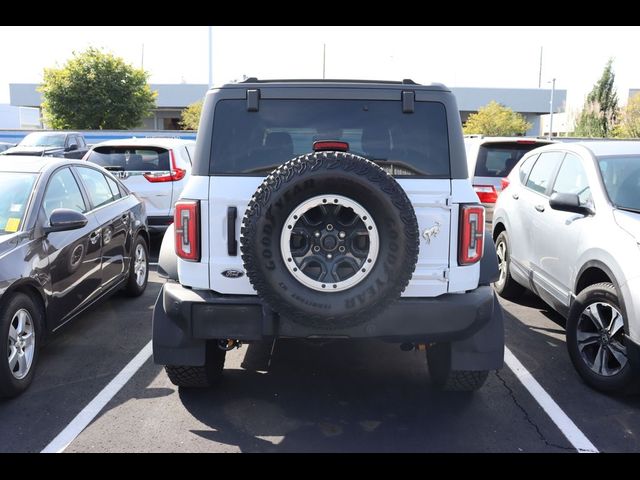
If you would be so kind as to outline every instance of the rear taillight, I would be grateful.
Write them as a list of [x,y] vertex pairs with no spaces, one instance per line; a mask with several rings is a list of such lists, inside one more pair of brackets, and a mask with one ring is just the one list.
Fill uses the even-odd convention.
[[175,206],[174,222],[175,230],[175,250],[177,255],[184,260],[195,261],[199,261],[200,257],[199,218],[199,201],[183,200],[177,202]]
[[459,242],[458,263],[461,265],[469,265],[477,262],[481,259],[483,254],[484,232],[484,207],[477,205],[463,205],[461,208],[460,237]]
[[510,184],[510,180],[507,178],[502,178],[501,181],[501,189],[502,191],[506,189],[509,185]]
[[186,173],[185,169],[178,168],[176,165],[175,158],[173,150],[169,150],[171,170],[168,174],[165,172],[148,172],[143,175],[148,181],[153,183],[164,182],[171,182],[180,180],[185,177]]
[[478,196],[481,203],[495,203],[497,199],[498,195],[495,189],[492,185],[474,185],[473,187]]

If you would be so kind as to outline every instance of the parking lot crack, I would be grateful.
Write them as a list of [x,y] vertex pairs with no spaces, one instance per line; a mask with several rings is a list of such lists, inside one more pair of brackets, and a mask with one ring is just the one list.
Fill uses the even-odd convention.
[[523,414],[525,419],[535,430],[537,434],[540,438],[547,446],[567,451],[575,452],[575,448],[560,445],[550,442],[546,438],[543,434],[538,425],[533,421],[531,417],[527,411],[518,400],[513,390],[502,377],[498,371],[495,371],[496,375],[502,383],[516,406]]

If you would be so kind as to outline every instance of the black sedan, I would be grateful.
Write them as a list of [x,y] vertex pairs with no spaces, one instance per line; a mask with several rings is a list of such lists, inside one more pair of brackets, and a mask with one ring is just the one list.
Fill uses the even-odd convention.
[[149,238],[144,204],[106,170],[86,162],[26,157],[19,162],[0,161],[0,397],[18,395],[28,387],[33,378],[39,350],[46,337],[94,303],[122,287],[129,296],[140,296],[146,288],[148,275],[148,252]]
[[70,159],[82,159],[88,150],[84,136],[80,133],[76,132],[32,132],[24,137],[16,146],[7,149],[2,152],[2,155],[22,155],[62,157]]

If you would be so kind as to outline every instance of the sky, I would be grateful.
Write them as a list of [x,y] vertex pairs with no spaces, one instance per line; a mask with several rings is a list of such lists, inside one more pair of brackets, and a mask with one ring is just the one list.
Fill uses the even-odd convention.
[[[567,89],[567,104],[570,109],[580,109],[586,95],[600,76],[608,59],[613,58],[620,104],[626,103],[629,88],[640,88],[640,62],[638,58],[639,27],[320,27],[230,27],[213,26],[213,83],[219,84],[249,76],[261,78],[322,78],[323,46],[326,46],[325,75],[330,78],[401,80],[408,77],[419,83],[439,82],[454,87],[538,88],[541,46],[543,48],[542,88],[551,88],[550,80],[556,77],[556,89]],[[135,26],[59,27],[0,27],[0,104],[9,102],[9,83],[40,83],[44,67],[61,66],[75,52],[91,46],[101,47],[148,71],[151,83],[208,83],[208,26],[169,27]]]

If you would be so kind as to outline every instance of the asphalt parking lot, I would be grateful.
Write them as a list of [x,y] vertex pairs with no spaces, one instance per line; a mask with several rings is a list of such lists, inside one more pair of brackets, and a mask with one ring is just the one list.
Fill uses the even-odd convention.
[[[554,408],[538,403],[508,366],[491,375],[484,388],[472,396],[438,392],[429,385],[424,352],[402,352],[397,346],[373,341],[314,343],[299,341],[278,341],[269,365],[270,345],[247,345],[226,355],[226,377],[215,391],[180,391],[170,383],[162,368],[142,356],[142,366],[78,436],[67,436],[66,452],[349,452],[353,451],[408,452],[575,452],[576,448],[547,413]],[[15,399],[0,401],[0,452],[40,452],[53,442],[86,407],[151,340],[151,311],[163,280],[152,269],[146,294],[134,300],[118,295],[85,313],[55,337],[42,351],[36,377],[29,391]],[[526,295],[519,304],[503,301],[507,347],[598,452],[640,452],[640,397],[611,397],[594,391],[584,385],[572,367],[564,343],[563,320],[532,295]]]

